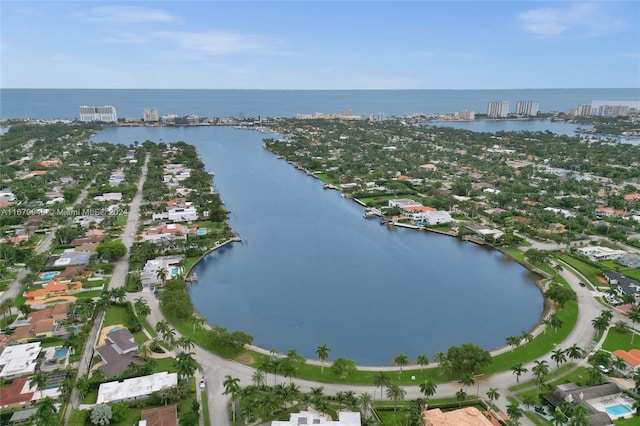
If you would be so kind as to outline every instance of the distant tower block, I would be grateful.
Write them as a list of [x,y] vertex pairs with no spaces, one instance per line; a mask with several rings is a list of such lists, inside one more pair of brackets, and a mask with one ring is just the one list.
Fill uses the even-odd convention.
[[115,107],[111,106],[80,106],[80,122],[117,122],[117,116]]
[[146,122],[157,122],[159,121],[159,117],[157,109],[145,109],[143,113],[143,121]]

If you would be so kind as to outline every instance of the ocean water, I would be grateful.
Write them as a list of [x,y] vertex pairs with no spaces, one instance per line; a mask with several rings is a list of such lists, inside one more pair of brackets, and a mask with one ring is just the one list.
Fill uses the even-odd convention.
[[181,115],[192,114],[210,117],[291,117],[298,113],[339,112],[350,110],[355,114],[367,116],[374,113],[382,113],[394,115],[406,115],[418,112],[425,113],[450,113],[466,109],[485,114],[488,101],[510,101],[512,112],[518,100],[530,100],[539,102],[541,112],[563,111],[581,104],[589,104],[594,100],[640,100],[640,88],[620,89],[521,89],[499,90],[262,90],[235,90],[85,89],[0,89],[0,118],[34,118],[38,119],[61,118],[78,118],[80,105],[110,105],[115,106],[119,117],[141,118],[145,108],[156,108],[160,115],[172,113]]

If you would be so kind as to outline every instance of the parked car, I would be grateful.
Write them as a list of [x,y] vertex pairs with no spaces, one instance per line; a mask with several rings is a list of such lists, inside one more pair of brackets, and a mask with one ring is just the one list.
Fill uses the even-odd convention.
[[539,406],[535,406],[534,409],[536,412],[541,414],[546,415],[546,411],[545,411],[544,407]]
[[610,372],[608,368],[602,365],[599,365],[598,368],[602,373],[607,374]]
[[583,282],[579,282],[579,284],[581,287],[585,287],[586,286]]
[[205,386],[205,381],[203,380],[202,379],[199,383],[199,388],[201,389],[205,389],[206,385]]

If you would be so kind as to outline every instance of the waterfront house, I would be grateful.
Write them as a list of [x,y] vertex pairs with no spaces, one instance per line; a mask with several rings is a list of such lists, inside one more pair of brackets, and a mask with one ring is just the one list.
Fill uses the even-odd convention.
[[289,421],[279,421],[275,420],[271,422],[271,426],[289,426],[312,425],[341,426],[361,426],[360,412],[338,411],[338,420],[331,420],[325,415],[317,412],[309,411],[302,411],[298,413],[291,413]]
[[618,250],[612,249],[608,247],[594,246],[589,246],[585,247],[581,247],[576,250],[578,254],[589,257],[592,260],[598,261],[599,260],[613,260],[618,259],[623,256],[627,254],[627,252],[622,250]]

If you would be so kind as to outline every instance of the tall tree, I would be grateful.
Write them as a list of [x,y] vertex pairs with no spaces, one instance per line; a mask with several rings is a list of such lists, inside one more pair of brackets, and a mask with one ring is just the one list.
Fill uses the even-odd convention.
[[316,354],[318,358],[321,362],[321,374],[323,374],[324,364],[328,358],[331,349],[325,344],[322,345],[318,346],[316,350]]
[[384,372],[380,371],[379,373],[373,376],[373,383],[376,388],[380,388],[381,394],[380,400],[383,396],[382,391],[383,393],[383,388],[390,386],[391,382],[391,381],[390,377],[385,374]]
[[368,418],[371,414],[372,404],[373,400],[373,396],[365,391],[358,397],[357,402],[358,407],[361,411],[364,418]]
[[38,371],[31,376],[28,380],[29,387],[36,387],[40,392],[40,397],[43,398],[43,392],[45,388],[48,383],[48,378],[46,374],[42,371]]
[[399,355],[394,358],[394,364],[400,367],[400,375],[402,372],[402,370],[404,366],[408,365],[409,359],[407,355],[403,353],[400,353]]
[[230,375],[226,375],[223,384],[225,391],[222,393],[225,395],[231,395],[232,415],[232,422],[235,423],[236,411],[236,399],[240,391],[239,379],[231,377]]
[[507,406],[507,414],[511,420],[513,425],[516,426],[520,424],[519,421],[522,416],[524,414],[518,403],[512,403]]
[[459,407],[461,407],[462,402],[466,400],[467,396],[467,394],[462,387],[457,393],[456,391],[456,398],[459,402]]
[[193,357],[191,353],[184,352],[180,352],[174,359],[176,370],[179,376],[185,379],[194,375],[197,370],[202,368],[199,364]]
[[511,367],[512,372],[516,377],[517,383],[519,383],[519,379],[521,375],[527,372],[528,372],[528,370],[524,365],[523,363],[519,363]]
[[488,399],[493,402],[494,401],[500,398],[500,394],[497,388],[490,388],[487,394]]
[[429,363],[429,357],[428,359],[427,355],[421,354],[416,357],[416,362],[419,366],[420,364],[420,371],[422,372],[424,367],[428,365]]
[[559,348],[552,351],[551,359],[556,362],[556,368],[559,368],[559,365],[567,361],[566,353],[563,349]]
[[426,379],[419,386],[420,392],[425,395],[426,399],[431,397],[435,394],[437,387],[436,383],[432,380]]
[[405,389],[396,384],[391,384],[387,389],[386,394],[389,399],[394,401],[394,412],[398,411],[397,410],[397,404],[399,400],[404,400],[406,393]]
[[40,399],[37,404],[36,421],[37,426],[58,426],[58,420],[57,411],[55,407],[55,402],[51,397],[46,397]]

